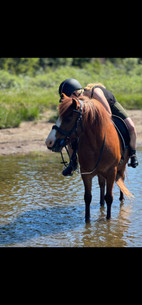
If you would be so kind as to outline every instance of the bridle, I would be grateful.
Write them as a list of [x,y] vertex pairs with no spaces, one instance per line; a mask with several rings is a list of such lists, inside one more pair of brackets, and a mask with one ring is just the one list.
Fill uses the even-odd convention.
[[70,137],[74,132],[76,136],[76,149],[75,149],[77,152],[79,140],[78,130],[79,124],[81,124],[81,128],[83,132],[82,120],[83,104],[83,102],[81,100],[77,99],[80,105],[80,110],[73,109],[75,110],[72,111],[78,114],[75,124],[71,130],[67,131],[65,131],[61,128],[56,125],[53,126],[52,129],[57,131],[62,135],[66,137],[60,141],[61,151],[60,151],[62,159],[62,160],[61,164],[62,162],[67,168],[68,164],[64,159],[62,151],[62,148],[65,147],[67,153],[69,158],[69,161],[71,161],[70,155],[67,147],[67,143],[71,145],[69,146],[72,147],[72,145],[73,144],[69,143]]
[[75,112],[79,115],[78,116],[76,120],[75,124],[71,130],[67,131],[65,131],[56,125],[55,124],[52,128],[54,131],[54,129],[58,131],[60,134],[65,136],[65,137],[64,141],[65,140],[69,139],[72,134],[75,133],[77,136],[78,138],[78,127],[80,123],[82,120],[82,118],[83,104],[81,100],[76,100],[79,102],[80,106],[80,110],[75,110],[74,108],[73,112]]

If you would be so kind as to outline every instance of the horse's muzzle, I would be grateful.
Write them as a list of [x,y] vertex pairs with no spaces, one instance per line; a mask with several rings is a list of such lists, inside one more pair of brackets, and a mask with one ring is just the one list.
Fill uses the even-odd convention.
[[60,140],[62,139],[57,139],[52,147],[48,147],[48,149],[53,151],[54,152],[61,152],[62,148],[65,147],[66,143],[65,144],[65,139]]

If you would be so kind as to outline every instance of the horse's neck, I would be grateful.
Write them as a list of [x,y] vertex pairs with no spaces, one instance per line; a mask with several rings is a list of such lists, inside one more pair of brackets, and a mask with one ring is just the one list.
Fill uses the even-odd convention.
[[94,117],[94,122],[90,122],[89,120],[85,122],[84,127],[84,132],[86,137],[88,138],[89,142],[93,143],[93,146],[97,147],[101,146],[104,139],[105,134],[106,132],[106,128],[107,124],[105,118],[104,121],[98,121],[98,117],[96,122]]
[[105,132],[104,128],[100,130],[98,129],[96,130],[95,126],[90,126],[90,128],[88,127],[85,131],[85,135],[87,138],[89,143],[91,143],[91,145],[93,148],[93,149],[97,150],[97,149],[99,150],[102,145],[102,143],[104,139]]

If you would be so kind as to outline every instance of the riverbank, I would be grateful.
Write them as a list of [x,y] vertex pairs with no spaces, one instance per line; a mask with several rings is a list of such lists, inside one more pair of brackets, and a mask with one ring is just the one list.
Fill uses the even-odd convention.
[[141,85],[142,63],[136,67],[131,64],[136,61],[132,59],[128,59],[117,66],[107,61],[105,64],[93,62],[84,66],[83,68],[67,65],[58,66],[54,69],[48,68],[45,73],[40,73],[40,71],[33,76],[26,74],[15,75],[5,70],[0,70],[0,129],[7,128],[16,128],[20,126],[22,122],[38,120],[44,111],[56,110],[59,99],[58,89],[62,81],[70,77],[78,80],[83,88],[89,83],[103,83],[106,88],[113,93],[116,98],[123,107],[130,110],[135,109],[142,109],[142,92]]
[[[49,112],[48,112],[43,115],[41,119],[35,122],[22,122],[18,128],[12,128],[4,129],[0,130],[0,156],[9,155],[21,154],[22,155],[32,153],[50,153],[45,144],[45,141],[53,125],[53,123],[48,123]],[[128,115],[131,117],[136,127],[137,133],[137,147],[142,147],[142,110],[127,110]]]

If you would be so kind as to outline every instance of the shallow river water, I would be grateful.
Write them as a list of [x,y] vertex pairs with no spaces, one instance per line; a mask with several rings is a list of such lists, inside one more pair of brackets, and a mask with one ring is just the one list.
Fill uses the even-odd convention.
[[90,224],[85,224],[84,188],[82,180],[79,173],[75,173],[72,177],[63,177],[61,173],[63,167],[60,163],[60,155],[53,153],[41,156],[8,156],[0,158],[0,247],[64,247],[142,247],[142,150],[138,150],[139,165],[137,169],[127,168],[126,186],[134,194],[135,198],[130,201],[126,199],[122,207],[119,202],[119,190],[116,184],[114,188],[114,200],[112,206],[112,217],[110,221],[106,221],[106,206],[100,210],[99,201],[99,189],[96,176],[93,181],[93,187],[91,209],[91,219]]

